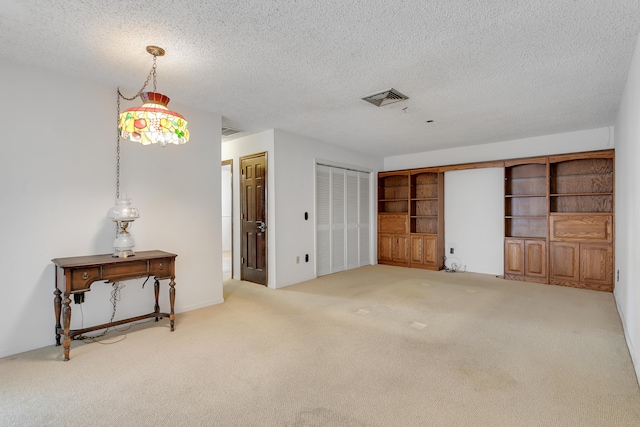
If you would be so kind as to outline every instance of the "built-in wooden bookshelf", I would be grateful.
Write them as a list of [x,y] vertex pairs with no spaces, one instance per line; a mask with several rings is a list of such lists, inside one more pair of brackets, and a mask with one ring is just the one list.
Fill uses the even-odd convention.
[[550,246],[549,253],[550,273],[549,282],[553,284],[611,291],[613,287],[613,262],[614,176],[614,154],[612,150],[578,155],[550,156],[550,211],[549,234]]
[[410,176],[408,171],[378,173],[378,263],[402,266],[409,266],[409,229],[408,225],[409,215],[409,192],[410,188],[409,181]]
[[444,267],[443,192],[444,194],[443,173],[435,168],[378,173],[378,263],[439,270]]
[[410,262],[412,267],[440,270],[444,265],[444,232],[443,228],[444,208],[443,198],[444,188],[444,174],[436,168],[426,168],[428,169],[411,170],[410,175]]
[[604,150],[591,152],[418,169],[383,172],[378,175],[378,259],[380,263],[435,269],[444,268],[444,171],[489,167],[504,167],[505,178],[504,197],[504,275],[507,279],[528,281],[609,291],[613,291],[614,227],[614,150]]
[[547,258],[548,182],[548,158],[538,158],[505,162],[505,278],[516,280],[523,280],[547,283]]

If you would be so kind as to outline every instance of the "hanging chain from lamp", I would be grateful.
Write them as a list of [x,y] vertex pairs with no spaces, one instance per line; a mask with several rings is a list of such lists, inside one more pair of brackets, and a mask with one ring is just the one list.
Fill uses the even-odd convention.
[[129,98],[123,95],[120,91],[119,86],[117,89],[117,110],[116,123],[117,137],[116,160],[116,199],[120,199],[120,131],[119,127],[121,106],[120,108],[120,98],[130,101],[134,100],[139,97],[146,87],[151,79],[153,77],[153,91],[157,91],[157,77],[156,64],[157,56],[163,56],[165,53],[164,49],[156,46],[147,46],[147,52],[153,55],[153,65],[144,83],[135,96]]

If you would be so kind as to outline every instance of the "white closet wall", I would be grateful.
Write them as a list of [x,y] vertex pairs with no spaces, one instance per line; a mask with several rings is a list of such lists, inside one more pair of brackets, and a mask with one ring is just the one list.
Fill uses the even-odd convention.
[[369,233],[369,192],[370,174],[368,173],[321,165],[316,165],[316,211],[317,275],[321,276],[370,264],[369,253],[370,238]]

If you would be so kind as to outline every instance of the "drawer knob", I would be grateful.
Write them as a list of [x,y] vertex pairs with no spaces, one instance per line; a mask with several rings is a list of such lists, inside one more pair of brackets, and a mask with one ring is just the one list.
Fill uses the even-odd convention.
[[84,280],[88,279],[89,275],[87,272],[84,272],[82,275],[82,279]]
[[163,263],[159,263],[158,267],[160,271],[161,270],[162,270],[164,266],[163,267]]

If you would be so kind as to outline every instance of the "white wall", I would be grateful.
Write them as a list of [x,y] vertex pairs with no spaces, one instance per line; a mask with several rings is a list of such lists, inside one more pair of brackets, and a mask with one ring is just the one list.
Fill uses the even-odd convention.
[[[277,202],[276,200],[278,237],[277,244],[277,287],[286,286],[316,277],[315,212],[315,168],[316,162],[366,171],[373,171],[370,189],[377,188],[376,181],[377,171],[382,168],[383,159],[294,135],[280,130],[275,130]],[[376,219],[371,218],[371,262],[376,264]],[[370,211],[374,218],[376,213],[375,197],[372,192]],[[304,221],[304,212],[309,212],[309,220]],[[304,254],[309,254],[309,263],[304,262]],[[301,263],[295,264],[296,256],[300,256]]]
[[[0,304],[0,357],[54,344],[54,319],[53,310],[54,268],[52,258],[112,252],[114,226],[105,215],[115,200],[115,143],[116,89],[4,61],[0,89],[5,99],[3,114],[6,123],[0,169],[2,206],[0,220],[3,225],[0,254],[5,296]],[[192,140],[185,146],[160,148],[156,146],[143,147],[123,140],[122,147],[121,192],[127,192],[142,215],[132,228],[137,250],[159,249],[178,254],[176,276],[176,311],[180,312],[222,302],[220,235],[220,116],[178,105],[171,105],[189,120]],[[153,286],[140,287],[142,281],[126,281],[116,319],[151,312],[153,305]],[[107,322],[111,316],[110,286],[96,281],[83,304],[84,325]],[[78,305],[72,304],[72,327],[78,326],[83,319]],[[161,308],[168,308],[166,280],[162,282]],[[178,315],[175,334],[180,332],[180,319]]]
[[616,268],[620,273],[620,279],[615,285],[614,293],[624,328],[628,346],[635,366],[637,376],[640,382],[640,228],[638,224],[640,217],[640,130],[640,41],[636,47],[627,83],[621,103],[615,127],[616,165],[616,187],[615,210],[616,214],[615,229],[615,258]]
[[608,149],[613,148],[613,129],[608,127],[600,128],[521,139],[484,144],[468,147],[463,147],[388,157],[384,160],[384,170],[390,170],[447,165],[537,156]]
[[[450,268],[453,261],[470,272],[499,275],[503,275],[504,243],[504,168],[484,168],[446,172],[444,181],[445,185],[444,199],[445,219],[445,248],[446,266]],[[454,248],[454,255],[450,254],[449,248]]]
[[221,200],[222,222],[222,251],[230,251],[232,248],[232,165],[225,165],[222,167],[221,186]]

